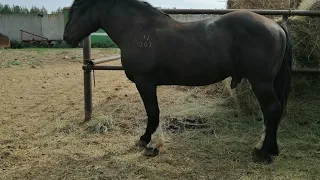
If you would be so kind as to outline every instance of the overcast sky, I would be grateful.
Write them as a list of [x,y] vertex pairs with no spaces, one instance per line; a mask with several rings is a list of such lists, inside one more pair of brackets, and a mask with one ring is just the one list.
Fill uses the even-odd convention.
[[[154,6],[158,7],[167,8],[171,8],[175,7],[179,9],[179,8],[183,8],[204,9],[224,9],[226,5],[226,0],[147,0],[148,2]],[[42,7],[43,6],[50,12],[57,9],[57,8],[61,7],[61,8],[70,6],[73,0],[22,0],[0,0],[0,3],[5,4],[24,6],[28,8],[32,6]]]

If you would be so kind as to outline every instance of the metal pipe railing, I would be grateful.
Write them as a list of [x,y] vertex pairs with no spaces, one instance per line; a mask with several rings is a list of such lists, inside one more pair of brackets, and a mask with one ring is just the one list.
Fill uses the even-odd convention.
[[261,15],[275,15],[294,16],[305,16],[316,17],[320,17],[320,11],[306,10],[276,10],[258,9],[162,9],[160,10],[168,14],[215,14],[220,15],[225,14],[236,11],[242,10],[246,10],[254,12]]
[[99,64],[113,61],[121,59],[121,55],[115,55],[113,56],[112,56],[104,58],[95,59],[90,61],[90,64],[95,65]]
[[88,65],[90,66],[86,65],[83,65],[82,68],[84,70],[90,70],[88,71],[93,70],[123,70],[125,69],[121,66],[113,66],[97,65],[92,66]]
[[23,33],[29,34],[43,39],[48,40],[50,40],[48,38],[38,35],[35,34],[30,32],[26,31],[20,29],[21,35],[21,41],[23,41]]
[[[169,14],[218,14],[216,15],[226,14],[230,12],[241,10],[247,10],[263,15],[276,15],[295,16],[311,16],[320,17],[320,11],[308,10],[290,10],[292,9],[284,10],[278,10],[260,9],[159,9],[162,11]],[[70,9],[70,7],[66,7],[63,9],[68,10]]]
[[[95,70],[123,70],[125,69],[121,66],[113,66],[97,65],[93,65],[89,66],[87,65],[83,65],[82,68],[84,70],[90,70],[88,71]],[[292,72],[298,74],[320,74],[320,69],[316,68],[293,68]]]

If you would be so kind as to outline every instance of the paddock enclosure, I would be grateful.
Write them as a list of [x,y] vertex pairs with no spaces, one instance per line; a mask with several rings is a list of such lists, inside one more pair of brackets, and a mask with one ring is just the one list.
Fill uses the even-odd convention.
[[[0,49],[0,125],[0,179],[291,179],[318,179],[320,159],[320,122],[318,69],[295,69],[294,86],[288,102],[287,114],[282,120],[279,131],[279,143],[282,152],[272,165],[264,165],[253,163],[248,152],[257,141],[257,137],[261,132],[262,121],[257,121],[255,116],[238,112],[237,103],[231,95],[235,91],[228,89],[225,81],[214,85],[201,87],[163,86],[158,88],[160,111],[160,119],[165,133],[166,151],[159,156],[152,158],[142,156],[143,150],[135,147],[134,143],[145,129],[146,116],[143,104],[135,87],[126,77],[123,71],[94,71],[95,82],[94,84],[91,70],[100,66],[122,69],[119,61],[110,61],[118,58],[120,50],[116,48],[104,49],[90,49],[90,39],[85,39],[84,49]],[[84,121],[84,94],[85,84],[90,86],[91,113],[87,115],[91,121]],[[106,56],[108,61],[95,66],[98,58]],[[301,11],[286,11],[286,16]],[[198,10],[187,10],[188,14],[197,13]],[[205,13],[213,13],[211,9]],[[180,10],[172,10],[180,13]]]

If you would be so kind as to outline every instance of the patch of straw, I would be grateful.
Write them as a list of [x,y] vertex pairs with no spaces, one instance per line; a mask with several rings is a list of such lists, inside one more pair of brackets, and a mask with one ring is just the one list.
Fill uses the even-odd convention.
[[[288,27],[293,40],[294,47],[293,48],[295,66],[302,67],[320,68],[319,60],[320,58],[320,47],[319,43],[320,37],[319,39],[320,29],[320,18],[314,18],[301,16],[299,17],[293,17],[289,18]],[[303,0],[298,8],[300,10],[320,10],[320,1],[312,0]]]

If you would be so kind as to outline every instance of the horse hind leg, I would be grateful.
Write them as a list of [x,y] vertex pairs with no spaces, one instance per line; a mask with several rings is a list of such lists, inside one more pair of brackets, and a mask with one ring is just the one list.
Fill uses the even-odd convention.
[[279,151],[277,143],[277,131],[278,127],[282,114],[282,107],[277,96],[274,86],[272,82],[262,82],[258,83],[252,83],[252,87],[255,94],[259,102],[264,118],[265,130],[261,137],[261,141],[257,145],[254,151],[254,162],[264,162],[271,163],[271,155],[277,155]]

